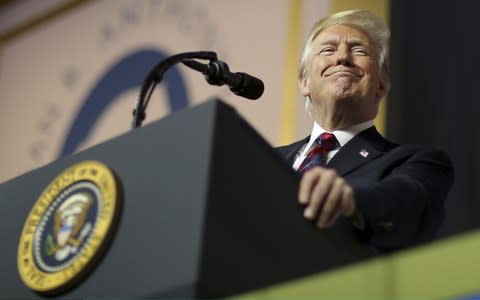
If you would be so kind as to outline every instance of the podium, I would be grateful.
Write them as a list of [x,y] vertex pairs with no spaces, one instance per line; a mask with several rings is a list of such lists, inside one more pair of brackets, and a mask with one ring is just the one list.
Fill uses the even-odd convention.
[[219,100],[212,100],[193,108],[176,113],[161,120],[35,170],[0,185],[0,239],[2,243],[0,262],[1,299],[44,299],[46,295],[34,292],[24,285],[18,273],[17,254],[22,229],[29,213],[42,192],[57,175],[75,163],[88,160],[100,161],[109,167],[117,177],[122,195],[122,204],[117,227],[104,253],[82,280],[61,294],[62,299],[75,299],[91,297],[148,298],[216,298],[227,297],[331,269],[335,267],[359,261],[374,256],[371,248],[358,242],[347,222],[340,222],[330,229],[320,231],[302,217],[303,208],[295,201],[299,177],[235,110]]

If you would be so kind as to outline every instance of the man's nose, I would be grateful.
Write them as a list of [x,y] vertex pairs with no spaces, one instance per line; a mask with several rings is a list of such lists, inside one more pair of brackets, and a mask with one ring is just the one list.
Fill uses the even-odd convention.
[[340,47],[337,51],[337,65],[345,65],[349,66],[353,65],[352,58],[351,54],[348,48],[344,47]]

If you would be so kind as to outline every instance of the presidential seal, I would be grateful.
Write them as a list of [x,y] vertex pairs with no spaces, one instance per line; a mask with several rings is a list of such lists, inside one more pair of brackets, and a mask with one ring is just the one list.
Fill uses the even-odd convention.
[[118,219],[119,209],[119,194],[114,175],[110,169],[102,163],[94,161],[85,161],[74,165],[57,176],[43,192],[34,205],[26,220],[20,239],[17,258],[18,269],[21,278],[28,287],[37,292],[44,293],[58,293],[70,288],[80,281],[83,277],[93,266],[107,245]]

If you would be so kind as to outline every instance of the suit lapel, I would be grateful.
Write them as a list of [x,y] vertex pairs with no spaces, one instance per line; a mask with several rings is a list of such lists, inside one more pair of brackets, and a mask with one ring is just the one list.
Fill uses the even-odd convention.
[[353,138],[341,148],[327,165],[327,167],[336,169],[342,177],[344,176],[357,168],[382,155],[385,151],[386,145],[386,141],[377,131],[375,127],[368,128]]
[[297,154],[304,145],[309,142],[310,136],[307,136],[307,137],[288,146],[278,148],[280,152],[282,152],[283,157],[286,158],[287,162],[292,166],[294,162]]

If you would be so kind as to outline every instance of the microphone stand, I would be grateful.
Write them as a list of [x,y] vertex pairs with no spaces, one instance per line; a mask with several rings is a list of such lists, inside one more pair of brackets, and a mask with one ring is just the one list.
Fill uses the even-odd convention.
[[151,70],[145,79],[141,87],[136,107],[133,111],[134,118],[132,124],[132,130],[140,127],[146,116],[145,112],[151,96],[157,84],[162,81],[164,73],[175,64],[187,59],[203,59],[212,61],[217,60],[217,56],[215,52],[207,51],[199,51],[197,52],[187,52],[174,55],[162,61]]

